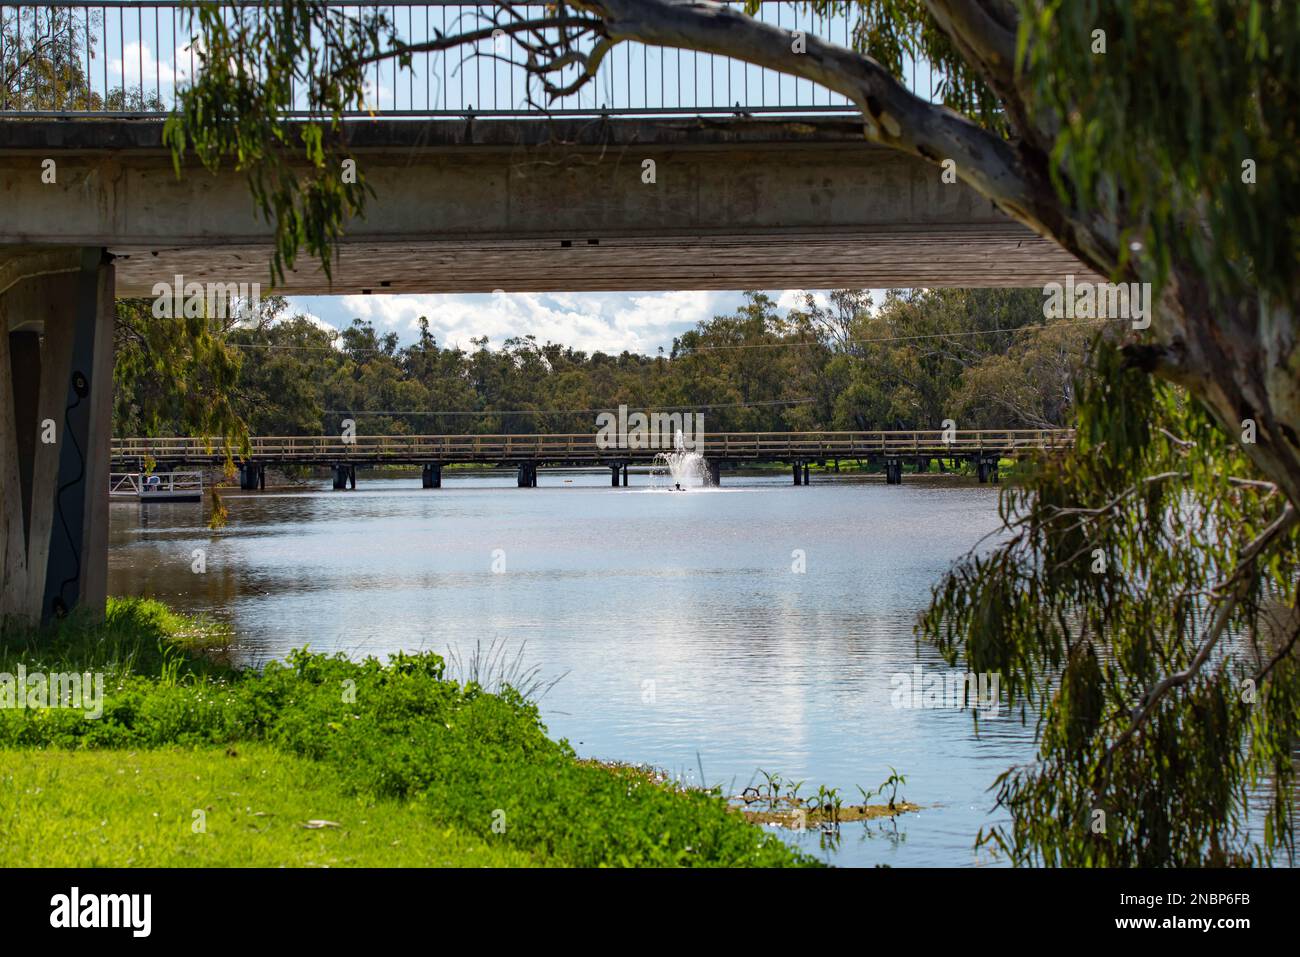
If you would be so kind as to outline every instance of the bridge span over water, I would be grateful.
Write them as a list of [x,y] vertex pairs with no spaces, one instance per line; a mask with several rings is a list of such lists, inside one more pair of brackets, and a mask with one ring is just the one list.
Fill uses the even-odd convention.
[[[19,53],[30,54],[51,9],[67,8],[73,30],[44,44],[65,66],[31,73],[50,78],[34,91],[0,86],[0,397],[0,495],[0,614],[48,618],[85,600],[102,610],[106,588],[115,298],[159,295],[156,286],[262,284],[263,295],[972,286],[1037,286],[1087,272],[1073,256],[1016,223],[962,182],[946,182],[939,166],[867,143],[857,106],[808,82],[709,54],[621,44],[583,91],[542,108],[521,64],[504,63],[488,43],[454,53],[419,53],[410,74],[376,72],[373,101],[346,115],[339,136],[374,192],[363,216],[348,223],[329,278],[304,255],[275,290],[268,285],[275,230],[257,214],[245,175],[227,164],[215,174],[186,157],[177,176],[161,130],[195,68],[186,7],[164,0],[94,4],[0,0],[0,18],[18,23]],[[390,451],[380,447],[262,446],[244,466],[244,480],[261,482],[268,461],[315,461],[355,481],[355,467],[400,460],[421,464],[434,488],[443,463],[473,461],[515,465],[530,486],[540,465],[571,462],[621,469],[647,458],[633,449],[614,460],[572,438],[556,449],[540,438],[509,436],[498,449],[459,447],[452,438]],[[781,460],[806,477],[808,463],[849,457],[884,461],[891,481],[901,479],[903,459],[954,455],[975,460],[986,478],[992,458],[1021,451],[1014,445],[944,449],[915,438],[833,439],[712,437],[704,455],[715,475],[727,463]],[[444,34],[480,4],[389,0],[401,39],[413,45]],[[849,19],[763,3],[757,14],[775,26],[851,45]],[[910,88],[934,101],[943,80],[924,63],[910,63]],[[257,10],[254,2],[217,5],[227,18]],[[311,111],[295,98],[287,123],[307,120]],[[39,440],[46,422],[58,423],[58,443]]]
[[[538,468],[549,466],[609,467],[612,485],[627,484],[628,465],[660,462],[665,443],[646,441],[604,441],[595,433],[502,435],[337,435],[253,437],[248,455],[231,449],[228,457],[238,463],[242,489],[264,488],[267,465],[329,466],[334,471],[334,488],[355,487],[357,466],[421,465],[425,488],[439,488],[444,464],[476,464],[516,467],[520,487],[535,487]],[[795,484],[808,484],[809,465],[856,461],[882,464],[888,484],[900,484],[905,461],[926,472],[932,460],[972,463],[981,482],[997,480],[999,460],[1067,447],[1073,440],[1073,430],[1014,430],[847,431],[707,433],[689,448],[702,456],[714,485],[719,482],[723,469],[758,463],[789,463]],[[115,470],[222,465],[228,458],[226,446],[191,437],[113,439],[112,463]]]

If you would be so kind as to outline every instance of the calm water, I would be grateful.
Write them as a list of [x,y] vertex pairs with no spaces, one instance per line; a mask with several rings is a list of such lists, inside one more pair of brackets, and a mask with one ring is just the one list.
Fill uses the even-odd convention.
[[[505,640],[548,678],[565,675],[541,701],[548,728],[585,756],[653,764],[688,779],[739,790],[757,779],[759,768],[804,782],[803,795],[824,783],[859,801],[856,785],[875,788],[895,766],[908,779],[900,794],[926,808],[891,822],[845,825],[837,849],[824,848],[816,834],[786,836],[839,865],[955,865],[989,863],[971,850],[978,828],[991,822],[989,786],[1002,769],[1033,756],[1031,732],[1008,715],[983,719],[977,736],[968,711],[894,708],[891,675],[922,668],[946,670],[932,650],[916,644],[911,625],[943,571],[996,524],[996,488],[950,479],[914,479],[892,488],[878,478],[816,477],[811,487],[792,488],[789,476],[724,477],[722,488],[679,493],[652,487],[652,477],[634,472],[630,489],[610,489],[608,472],[542,471],[537,489],[517,489],[514,475],[445,476],[443,490],[420,490],[418,476],[382,480],[361,472],[356,491],[309,490],[225,495],[231,520],[221,532],[209,533],[202,505],[113,503],[109,578],[112,593],[149,595],[232,622],[245,661],[261,662],[300,647],[382,657],[397,650],[473,651],[475,641]],[[205,549],[206,574],[190,571],[195,548]],[[793,572],[801,549],[806,572]]]

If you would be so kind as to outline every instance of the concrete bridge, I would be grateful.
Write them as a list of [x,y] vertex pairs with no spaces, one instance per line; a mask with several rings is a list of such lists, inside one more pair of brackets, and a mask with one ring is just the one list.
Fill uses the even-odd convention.
[[[963,184],[942,182],[939,167],[864,142],[860,122],[837,117],[648,119],[508,119],[479,121],[363,120],[345,127],[350,151],[375,191],[364,218],[350,223],[330,280],[305,256],[277,292],[288,294],[448,293],[457,292],[948,286],[1038,286],[1086,271],[1071,255],[1012,221]],[[193,164],[177,180],[156,119],[0,121],[0,245],[103,247],[113,258],[118,296],[150,296],[158,282],[259,283],[269,293],[270,227],[255,213],[244,175],[228,168],[214,175]],[[56,162],[57,183],[42,182],[43,161]]]
[[[252,284],[283,294],[960,286],[1037,286],[1085,271],[1073,257],[1008,219],[963,184],[943,182],[940,168],[865,143],[853,105],[744,65],[694,53],[627,46],[601,69],[621,71],[542,113],[515,89],[516,74],[491,57],[426,55],[414,63],[426,90],[392,80],[374,110],[348,117],[342,136],[377,195],[340,244],[332,283],[305,256],[276,291],[268,284],[272,230],[255,213],[244,174],[184,163],[179,180],[161,140],[162,116],[104,105],[136,100],[174,106],[189,40],[176,5],[150,1],[69,8],[83,29],[47,43],[86,67],[78,106],[56,88],[34,105],[23,91],[0,90],[0,613],[46,619],[83,602],[100,609],[105,593],[115,297],[155,296],[158,283]],[[388,2],[412,42],[443,32],[468,4]],[[848,19],[784,23],[781,5],[761,10],[784,29],[804,29],[848,43]],[[39,2],[0,3],[0,14],[40,32]],[[828,453],[788,448],[762,453],[805,467]],[[530,485],[550,453],[540,448],[517,462]],[[409,453],[431,469],[452,457],[448,447]],[[758,459],[735,446],[709,453],[709,463]],[[895,463],[926,449],[870,451]],[[355,473],[355,458],[319,458]],[[923,68],[931,98],[937,77]]]
[[[593,83],[540,109],[536,77],[482,40],[459,50],[415,53],[408,76],[376,68],[372,103],[348,113],[341,137],[376,194],[364,218],[348,225],[331,281],[306,261],[277,291],[287,294],[956,286],[1040,285],[1084,269],[1073,257],[1004,216],[961,182],[945,182],[940,167],[866,143],[856,105],[813,84],[722,57],[625,43],[603,60]],[[117,295],[151,295],[156,282],[267,283],[272,231],[254,212],[245,175],[227,168],[213,176],[190,162],[179,180],[161,140],[162,115],[143,106],[173,107],[195,67],[186,12],[166,0],[144,0],[67,13],[72,32],[58,41],[82,74],[80,97],[55,89],[41,99],[0,88],[0,238],[3,244],[99,246],[114,257]],[[380,11],[410,45],[494,21],[494,5],[423,0],[325,2],[348,13]],[[767,2],[754,15],[772,25],[850,44],[850,19]],[[926,64],[914,62],[902,78],[918,96],[934,101],[943,78]],[[0,15],[29,19],[29,49],[40,36],[40,19],[28,3],[0,3]],[[290,93],[289,118],[312,113],[302,87]],[[220,12],[231,25],[244,13],[234,3]]]
[[[535,487],[538,468],[546,466],[601,466],[610,468],[612,485],[627,485],[628,465],[655,462],[672,444],[637,435],[607,444],[593,433],[505,435],[293,436],[252,438],[248,456],[231,449],[229,457],[239,462],[242,489],[264,488],[267,465],[311,465],[332,467],[336,490],[355,485],[357,466],[420,465],[426,488],[441,488],[441,471],[444,464],[467,463],[517,467],[520,487]],[[996,481],[998,460],[1066,447],[1073,442],[1073,430],[834,431],[774,433],[707,433],[690,449],[702,454],[713,483],[718,485],[723,469],[745,464],[790,463],[795,486],[808,483],[810,464],[856,460],[883,464],[888,484],[901,484],[904,462],[914,462],[920,471],[927,471],[932,460],[971,461],[981,482]],[[191,437],[113,439],[112,468],[117,471],[152,467],[162,471],[185,466],[222,464],[228,459],[226,446]]]

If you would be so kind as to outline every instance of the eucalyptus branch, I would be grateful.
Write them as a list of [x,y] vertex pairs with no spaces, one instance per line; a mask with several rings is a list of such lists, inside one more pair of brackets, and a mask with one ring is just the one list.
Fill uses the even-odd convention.
[[1055,518],[1075,515],[1098,516],[1114,510],[1126,500],[1141,491],[1146,486],[1176,478],[1191,478],[1190,473],[1178,471],[1169,471],[1144,477],[1142,481],[1126,488],[1111,500],[1100,506],[1093,508],[1050,506],[1053,515],[1046,520],[1052,522]]
[[1107,749],[1100,765],[1107,766],[1113,757],[1136,733],[1146,722],[1162,698],[1171,690],[1186,684],[1199,673],[1223,634],[1240,600],[1240,589],[1233,587],[1241,582],[1252,569],[1260,553],[1279,536],[1295,527],[1300,513],[1288,502],[1279,516],[1245,547],[1231,573],[1210,589],[1212,594],[1217,595],[1229,588],[1233,589],[1218,606],[1197,652],[1187,667],[1181,671],[1167,676],[1155,685],[1145,697],[1141,706],[1135,710],[1128,727]]
[[1164,427],[1161,427],[1157,430],[1171,441],[1181,448],[1186,449],[1198,447],[1195,441],[1181,439]]
[[[1290,638],[1276,652],[1263,668],[1257,673],[1253,679],[1257,687],[1261,686],[1279,663],[1291,655],[1300,640],[1300,617],[1298,617],[1296,623],[1292,628]],[[1292,609],[1293,614],[1298,610],[1294,605]]]
[[[572,26],[584,27],[588,30],[600,30],[601,22],[588,17],[566,16],[553,16],[495,24],[491,26],[452,35],[439,35],[436,39],[412,44],[402,44],[400,50],[386,49],[357,58],[349,62],[348,69],[361,68],[393,58],[399,53],[407,55],[430,52],[439,52],[465,45],[493,39],[500,33],[512,36],[523,33],[539,33],[546,29],[562,29]],[[335,70],[329,75],[335,79],[341,77],[345,71]]]

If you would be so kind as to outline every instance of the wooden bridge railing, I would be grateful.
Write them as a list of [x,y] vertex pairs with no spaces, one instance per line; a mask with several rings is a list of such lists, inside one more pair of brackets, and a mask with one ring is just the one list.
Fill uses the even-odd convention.
[[[354,436],[271,436],[251,438],[252,460],[288,462],[380,461],[408,462],[589,461],[650,460],[660,451],[670,451],[663,442],[633,448],[626,440],[602,449],[595,433],[576,434]],[[709,458],[775,460],[924,455],[936,457],[1005,454],[1065,446],[1073,443],[1073,430],[1022,429],[1018,430],[958,430],[762,433],[708,433],[693,449]],[[152,459],[163,461],[196,462],[224,460],[224,445],[190,437],[114,438],[111,452],[116,460]],[[650,441],[651,437],[633,435],[629,439]]]

